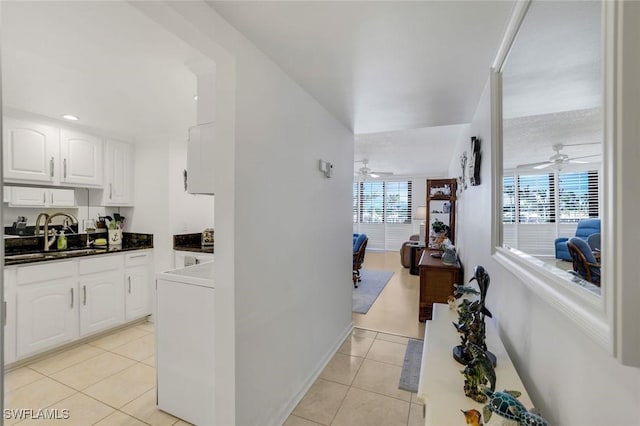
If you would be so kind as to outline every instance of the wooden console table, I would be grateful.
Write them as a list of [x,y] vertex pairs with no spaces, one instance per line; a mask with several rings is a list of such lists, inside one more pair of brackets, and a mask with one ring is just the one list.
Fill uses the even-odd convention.
[[425,321],[432,318],[432,308],[434,303],[446,303],[448,296],[453,294],[454,284],[461,284],[460,279],[462,280],[461,267],[458,261],[453,265],[444,264],[440,258],[431,257],[431,253],[442,253],[436,250],[432,250],[426,249],[422,255],[419,264],[420,286],[419,313],[419,321]]
[[[426,326],[418,392],[418,397],[426,404],[425,413],[425,426],[457,426],[465,424],[464,416],[460,411],[474,408],[482,413],[483,404],[478,403],[464,395],[464,377],[460,372],[464,367],[452,358],[452,348],[460,343],[460,339],[451,322],[458,322],[458,315],[445,304],[434,304],[433,320],[427,321]],[[489,350],[497,356],[496,379],[496,390],[516,390],[523,393],[518,399],[527,409],[531,409],[533,405],[490,319],[486,318],[486,343]],[[487,425],[517,425],[517,422],[504,419],[494,414]]]

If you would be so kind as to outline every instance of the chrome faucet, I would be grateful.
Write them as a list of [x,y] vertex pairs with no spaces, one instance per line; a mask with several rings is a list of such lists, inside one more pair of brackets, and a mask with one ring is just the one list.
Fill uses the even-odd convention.
[[53,214],[49,216],[47,215],[44,225],[44,252],[49,251],[51,246],[53,245],[56,240],[55,230],[50,240],[49,237],[49,226],[52,219],[58,216],[64,216],[72,220],[72,224],[78,224],[78,219],[74,215],[67,213],[62,212],[58,212]]
[[45,219],[45,223],[49,218],[49,214],[42,212],[37,217],[35,225],[34,235],[37,236],[40,234],[40,221],[42,218],[43,216]]

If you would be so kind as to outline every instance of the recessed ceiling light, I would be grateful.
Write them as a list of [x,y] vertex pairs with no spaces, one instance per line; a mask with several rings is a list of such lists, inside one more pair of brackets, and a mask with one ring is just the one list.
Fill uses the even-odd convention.
[[78,117],[73,115],[67,114],[62,116],[64,118],[71,121],[78,121],[79,119]]

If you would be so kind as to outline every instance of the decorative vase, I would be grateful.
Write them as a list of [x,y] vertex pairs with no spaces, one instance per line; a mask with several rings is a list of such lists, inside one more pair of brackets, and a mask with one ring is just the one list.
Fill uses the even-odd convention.
[[108,229],[108,243],[109,245],[118,246],[122,244],[122,230],[120,229]]

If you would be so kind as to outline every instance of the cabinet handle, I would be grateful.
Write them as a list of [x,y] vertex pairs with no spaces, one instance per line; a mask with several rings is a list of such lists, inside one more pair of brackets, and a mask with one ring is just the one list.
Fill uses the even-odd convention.
[[46,204],[46,192],[47,191],[43,192],[43,204]]
[[51,198],[50,196],[51,200],[51,203],[53,206],[54,202],[54,195],[52,191],[51,194]]
[[71,295],[71,302],[70,307],[73,308],[74,306],[74,289],[72,288],[70,289]]
[[111,201],[112,197],[112,183],[109,183],[109,198]]
[[128,293],[131,294],[131,276],[129,276],[128,279]]
[[87,297],[87,292],[86,285],[83,285],[83,305],[87,306],[86,305]]
[[130,259],[145,257],[147,255],[145,254],[142,254],[138,255],[133,255],[128,258]]
[[50,162],[50,177],[53,178],[54,176],[54,157],[51,157]]
[[195,264],[199,264],[200,262],[198,258],[195,259]]
[[66,157],[63,161],[63,176],[66,180],[67,176],[67,161]]
[[3,326],[6,326],[7,322],[7,302],[5,301],[3,301]]

